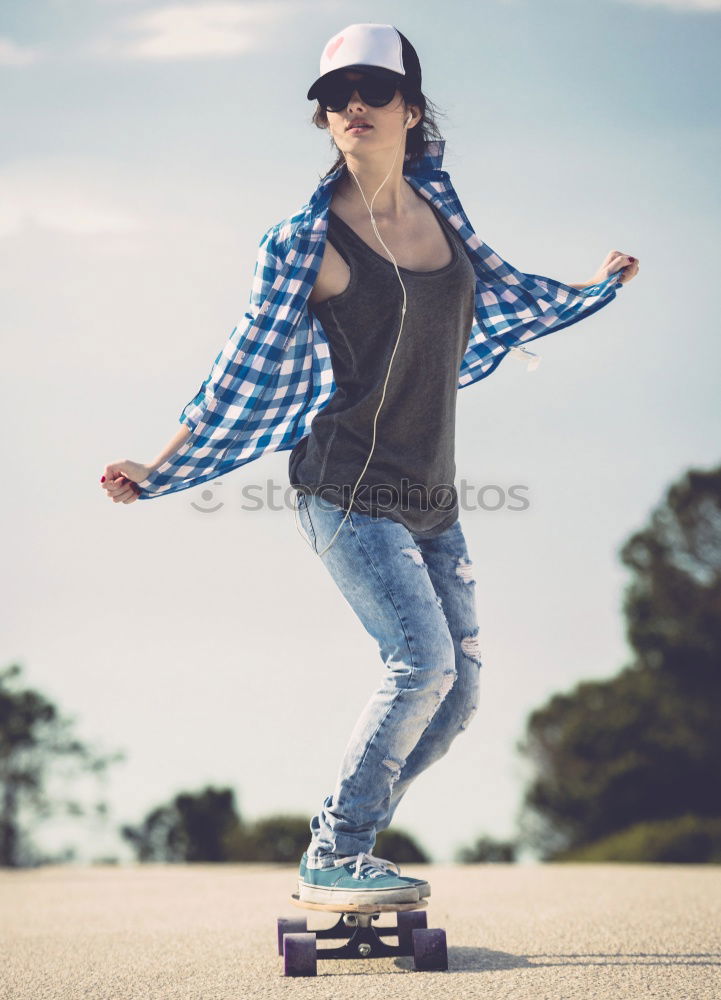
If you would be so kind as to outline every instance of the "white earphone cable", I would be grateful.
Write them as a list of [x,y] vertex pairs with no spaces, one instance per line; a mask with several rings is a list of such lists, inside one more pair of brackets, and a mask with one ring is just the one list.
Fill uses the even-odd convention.
[[[327,546],[316,554],[320,556],[329,549],[349,514],[351,509],[356,490],[367,468],[375,448],[376,422],[385,397],[385,391],[402,330],[406,309],[406,290],[401,278],[395,258],[380,236],[372,210],[373,201],[389,177],[396,159],[398,150],[405,133],[402,133],[398,143],[391,168],[371,200],[369,205],[359,182],[354,172],[348,167],[359,188],[370,214],[372,225],[375,233],[381,243],[392,259],[399,280],[403,291],[403,300],[401,324],[384,383],[382,397],[373,421],[373,442],[365,464],[353,489],[348,510]],[[297,530],[306,538],[297,526],[297,510],[294,493],[294,513]],[[413,113],[409,113],[404,122],[404,129],[408,125]]]

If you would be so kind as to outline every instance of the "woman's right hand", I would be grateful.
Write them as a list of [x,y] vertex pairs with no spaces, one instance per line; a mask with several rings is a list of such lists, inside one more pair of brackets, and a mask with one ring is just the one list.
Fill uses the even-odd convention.
[[148,465],[143,464],[129,460],[122,460],[109,463],[105,468],[103,479],[100,483],[114,503],[121,502],[126,504],[134,502],[138,497],[140,491],[136,484],[146,479],[152,470]]

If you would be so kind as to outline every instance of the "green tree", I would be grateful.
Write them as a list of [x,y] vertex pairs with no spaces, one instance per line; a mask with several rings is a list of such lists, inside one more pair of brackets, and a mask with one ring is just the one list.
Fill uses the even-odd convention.
[[307,817],[287,814],[274,814],[247,824],[240,824],[230,831],[226,839],[227,859],[234,862],[257,862],[298,863],[310,840],[309,822]]
[[[179,793],[170,803],[153,808],[139,826],[123,825],[120,835],[131,844],[139,861],[194,862],[258,862],[298,864],[310,840],[309,820],[306,816],[279,813],[246,824],[236,810],[233,791],[229,788],[217,789],[207,787],[199,793]],[[378,837],[373,853],[400,862],[426,862],[429,858],[410,836],[400,831],[383,831]]]
[[139,826],[123,825],[120,832],[122,836],[133,848],[139,861],[192,862],[220,862],[228,860],[226,842],[227,836],[241,824],[236,810],[233,790],[229,788],[216,789],[208,786],[198,793],[181,792],[168,804],[159,806],[151,810]]
[[[635,654],[633,662],[610,680],[581,682],[567,694],[558,694],[530,715],[518,751],[532,761],[536,773],[525,793],[521,815],[522,838],[545,859],[582,856],[580,850],[626,831],[634,845],[668,842],[668,821],[684,817],[684,825],[678,827],[685,844],[708,844],[716,827],[705,822],[721,816],[721,727],[717,724],[721,702],[721,468],[710,471],[692,470],[670,488],[645,528],[632,536],[620,550],[621,560],[634,574],[623,598],[628,640]],[[649,833],[648,822],[666,823],[664,835],[654,839]],[[708,860],[717,848],[699,846],[697,860]],[[699,837],[688,837],[688,822],[699,823]],[[664,847],[662,853],[674,855],[673,848]]]
[[710,819],[691,814],[672,819],[637,823],[621,831],[588,845],[567,851],[557,856],[556,860],[583,861],[664,862],[669,863],[721,863],[721,819]]
[[711,471],[690,470],[679,482],[671,486],[665,499],[653,513],[649,526],[630,537],[621,550],[621,561],[634,573],[624,601],[628,640],[635,653],[639,665],[673,678],[681,695],[707,703],[709,720],[717,715],[721,696],[721,467]]
[[[298,864],[303,853],[307,849],[311,836],[308,817],[283,814],[276,814],[236,828],[230,834],[227,842],[229,858],[234,861],[261,861]],[[411,836],[400,830],[385,830],[378,834],[372,853],[376,856],[390,859],[398,863],[426,863],[430,859]]]
[[[89,807],[76,799],[51,797],[46,788],[52,777],[71,782],[85,772],[100,777],[111,764],[125,759],[123,752],[101,755],[72,735],[76,719],[62,716],[58,707],[38,691],[20,687],[18,681],[23,669],[17,663],[0,672],[0,867],[25,867],[58,860],[44,855],[32,841],[31,829],[35,823],[61,815],[79,817],[87,815]],[[107,803],[101,799],[90,806],[90,810],[101,816],[107,813]],[[66,851],[61,860],[67,860],[71,852]]]
[[477,838],[471,846],[459,848],[456,852],[454,860],[459,864],[482,863],[503,863],[514,862],[516,858],[517,846],[515,842],[498,840],[486,835]]
[[379,832],[372,852],[374,856],[392,860],[399,864],[419,864],[430,863],[432,859],[411,835],[400,829],[387,829]]

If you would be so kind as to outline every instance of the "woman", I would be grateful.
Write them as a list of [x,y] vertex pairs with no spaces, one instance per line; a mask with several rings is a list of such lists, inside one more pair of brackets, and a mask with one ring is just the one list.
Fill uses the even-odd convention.
[[379,649],[385,668],[383,681],[358,718],[341,762],[335,788],[310,822],[311,842],[300,863],[299,889],[302,900],[343,902],[414,901],[431,893],[428,882],[402,875],[397,864],[371,855],[377,832],[387,827],[411,782],[449,749],[477,711],[481,662],[473,569],[460,522],[454,479],[455,404],[458,388],[488,375],[511,350],[529,356],[523,343],[583,319],[613,299],[617,288],[638,272],[637,260],[612,250],[590,282],[572,285],[518,271],[478,239],[441,164],[443,147],[422,92],[420,63],[411,43],[390,24],[352,24],[329,40],[320,59],[320,75],[306,96],[319,102],[313,121],[329,131],[339,157],[305,207],[263,234],[243,336],[236,328],[198,392],[180,415],[184,426],[153,463],[115,462],[106,466],[105,488],[114,501],[127,503],[187,488],[236,468],[268,450],[290,450],[289,475],[303,532]]

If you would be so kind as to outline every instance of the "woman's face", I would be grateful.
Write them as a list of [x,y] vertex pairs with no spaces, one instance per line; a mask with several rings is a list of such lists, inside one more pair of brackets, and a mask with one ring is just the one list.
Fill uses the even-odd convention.
[[[382,107],[374,107],[364,102],[357,90],[352,93],[345,108],[337,112],[327,111],[328,126],[335,144],[341,152],[362,156],[364,145],[368,145],[375,150],[386,148],[393,149],[401,141],[404,121],[409,112],[413,112],[413,118],[408,124],[408,129],[416,123],[417,109],[405,107],[401,91],[397,89],[390,103]],[[371,128],[356,132],[347,130],[348,123],[357,118],[362,118],[370,124]],[[359,71],[347,70],[343,75],[350,80],[360,80],[363,74]]]

